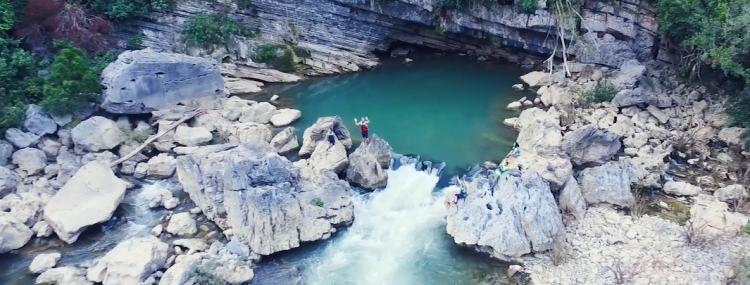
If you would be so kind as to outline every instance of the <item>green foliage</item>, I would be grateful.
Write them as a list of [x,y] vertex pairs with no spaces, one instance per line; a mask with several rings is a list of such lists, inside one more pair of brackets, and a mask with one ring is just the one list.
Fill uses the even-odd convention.
[[444,35],[445,29],[443,27],[439,26],[437,26],[436,28],[435,26],[434,33],[435,33],[439,35]]
[[0,32],[4,32],[10,29],[13,25],[15,17],[14,14],[14,8],[9,1],[0,1]]
[[296,64],[299,60],[299,58],[305,58],[310,56],[309,52],[303,49],[283,43],[269,43],[261,46],[257,49],[255,55],[251,58],[256,62],[268,64],[272,68],[287,72],[294,71]]
[[111,55],[106,55],[101,57],[93,62],[90,62],[82,50],[73,47],[69,47],[61,50],[55,55],[54,60],[49,69],[49,75],[44,79],[42,107],[49,111],[58,114],[66,114],[71,113],[83,107],[85,103],[95,100],[100,89],[99,80],[100,69],[107,57],[111,58]]
[[324,203],[320,197],[315,197],[313,201],[313,204],[318,207],[323,207],[324,205]]
[[121,22],[133,19],[146,17],[150,11],[158,11],[162,12],[167,11],[172,8],[174,4],[172,0],[94,0],[90,2],[90,7],[96,11],[100,12],[107,16],[107,18],[114,22]]
[[528,14],[533,14],[536,12],[538,4],[536,0],[521,0],[519,4],[519,7],[522,12]]
[[727,112],[731,119],[733,124],[738,126],[747,128],[750,127],[750,112],[747,111],[750,110],[750,89],[746,89],[734,95],[731,99],[732,101],[727,108]]
[[683,70],[688,70],[691,75],[697,73],[702,66],[708,66],[723,71],[726,75],[738,78],[742,81],[750,80],[750,14],[746,13],[750,7],[750,2],[743,0],[710,0],[698,1],[676,0],[659,0],[656,6],[660,34],[668,40],[672,46],[683,55],[680,64],[684,66]]
[[128,138],[137,142],[142,143],[146,141],[152,134],[152,130],[149,128],[147,129],[135,130],[125,127],[120,127],[120,129]]
[[584,106],[593,104],[612,100],[618,92],[616,88],[612,83],[607,80],[599,80],[594,88],[585,91],[577,90],[572,91],[579,94],[580,101]]
[[732,268],[736,276],[735,276],[734,280],[738,285],[750,284],[750,256],[745,256],[740,259],[734,264]]
[[437,7],[441,7],[450,8],[460,9],[462,5],[462,0],[433,0],[433,2]]
[[41,78],[38,74],[38,68],[37,63],[31,54],[25,51],[18,46],[18,41],[5,37],[0,31],[0,132],[8,128],[18,126],[25,110],[25,103],[35,103],[41,99]]
[[133,50],[138,50],[143,48],[142,43],[143,45],[143,41],[142,36],[140,33],[132,37],[128,42],[128,49]]
[[203,13],[198,13],[187,19],[184,25],[184,39],[187,46],[192,47],[200,47],[206,49],[213,49],[216,45],[226,46],[229,40],[232,35],[238,36],[251,37],[257,36],[257,32],[242,26],[238,21],[231,19],[224,15]]
[[227,285],[227,282],[215,276],[213,273],[219,265],[214,262],[211,261],[207,262],[202,262],[190,276],[194,283],[194,284],[207,285]]
[[743,232],[747,234],[750,234],[750,223],[749,223],[745,225],[742,229]]

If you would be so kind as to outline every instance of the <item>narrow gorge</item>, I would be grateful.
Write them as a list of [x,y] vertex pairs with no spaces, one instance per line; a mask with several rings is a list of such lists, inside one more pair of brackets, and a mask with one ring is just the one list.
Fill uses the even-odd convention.
[[[25,22],[53,9],[30,0],[7,29],[0,21],[0,32],[18,37],[18,46],[36,53],[41,78],[19,71],[11,77],[31,81],[23,90],[0,72],[0,95],[27,95],[22,101],[0,101],[4,138],[0,140],[0,284],[107,285],[296,285],[683,284],[750,285],[750,213],[748,133],[726,93],[682,74],[676,50],[657,25],[657,3],[647,1],[283,0],[138,0],[130,4],[51,0],[62,11],[30,32]],[[87,31],[107,30],[108,53],[88,50],[98,37],[57,37],[70,27],[59,17],[85,14]],[[126,17],[100,6],[135,9],[142,3],[140,15]],[[43,81],[42,92],[31,88],[35,79]],[[7,120],[11,110],[18,112],[18,121]]]

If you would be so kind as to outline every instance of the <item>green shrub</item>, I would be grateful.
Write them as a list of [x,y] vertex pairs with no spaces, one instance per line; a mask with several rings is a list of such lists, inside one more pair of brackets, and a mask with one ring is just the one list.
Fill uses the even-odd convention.
[[313,204],[318,207],[323,207],[324,205],[324,203],[320,197],[316,197],[315,199],[314,197]]
[[264,44],[257,49],[255,55],[251,58],[256,62],[268,64],[272,68],[287,72],[294,71],[298,57],[308,57],[310,56],[309,52],[299,48],[290,46],[282,43],[277,43],[275,44]]
[[185,42],[188,47],[199,47],[210,50],[217,46],[227,46],[231,35],[249,37],[255,37],[258,33],[256,31],[243,27],[238,21],[231,19],[224,15],[203,13],[199,13],[192,16],[185,21],[183,34]]
[[4,132],[5,129],[18,126],[25,110],[25,104],[30,103],[35,103],[41,100],[41,93],[42,80],[38,73],[38,63],[31,54],[25,51],[18,46],[18,41],[14,40],[3,35],[4,31],[0,31],[0,132]]
[[737,284],[741,285],[750,284],[750,256],[745,256],[737,261],[732,267],[733,270],[736,276],[735,276],[734,280]]
[[219,265],[212,261],[202,262],[190,276],[193,281],[193,284],[208,285],[227,285],[227,282],[215,276],[213,273]]
[[82,50],[74,47],[69,47],[61,50],[55,55],[54,60],[49,69],[49,74],[44,81],[42,107],[51,112],[58,114],[66,114],[71,113],[79,109],[89,102],[96,100],[98,94],[100,90],[100,85],[98,80],[101,63],[94,62],[90,62]]
[[731,101],[727,109],[727,112],[731,119],[733,125],[747,128],[750,127],[750,112],[747,111],[750,110],[750,89],[746,89],[742,91],[737,93],[732,96]]
[[742,230],[744,233],[749,234],[750,234],[750,223],[749,223],[743,227]]
[[536,12],[538,4],[536,0],[522,0],[519,4],[519,6],[520,10],[524,13],[530,14],[534,14]]
[[146,17],[150,11],[158,11],[162,12],[170,10],[174,4],[172,0],[94,0],[89,3],[90,8],[97,12],[103,13],[108,19],[114,22],[121,22],[133,19],[142,18]]
[[617,93],[616,87],[610,82],[606,80],[599,80],[594,88],[582,92],[578,91],[580,102],[584,105],[588,105],[601,102],[610,101],[614,98]]
[[143,39],[141,34],[139,33],[134,36],[128,41],[127,48],[131,50],[138,50],[143,48]]
[[13,26],[14,22],[14,8],[9,1],[0,1],[0,32],[4,32],[8,30]]

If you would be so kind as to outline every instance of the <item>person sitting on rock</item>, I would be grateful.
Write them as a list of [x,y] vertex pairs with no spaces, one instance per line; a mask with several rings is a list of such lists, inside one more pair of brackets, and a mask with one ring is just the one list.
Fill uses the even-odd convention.
[[507,159],[503,159],[499,166],[495,171],[495,172],[497,175],[501,175],[508,170],[509,166],[509,161],[508,163]]
[[466,182],[460,179],[458,179],[460,190],[459,192],[455,194],[455,198],[453,204],[456,205],[457,205],[458,200],[463,199],[465,199],[467,195],[467,190],[466,192],[467,186]]
[[369,137],[368,130],[368,126],[367,126],[370,122],[368,117],[362,117],[359,122],[355,117],[354,120],[355,124],[360,126],[362,138],[363,138],[363,143],[367,145]]
[[513,146],[512,150],[515,156],[516,157],[520,156],[520,144],[519,146],[518,142],[515,142]]
[[335,144],[335,134],[333,130],[334,129],[329,129],[329,130],[326,135],[328,141],[331,145]]

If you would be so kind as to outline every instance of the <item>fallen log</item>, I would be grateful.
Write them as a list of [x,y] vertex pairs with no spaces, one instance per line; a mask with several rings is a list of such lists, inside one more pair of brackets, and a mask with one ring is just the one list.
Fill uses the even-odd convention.
[[150,144],[152,143],[167,133],[173,130],[178,126],[188,120],[198,115],[202,114],[205,111],[201,109],[197,109],[187,113],[184,117],[177,121],[167,129],[165,131],[153,136],[148,139],[138,147],[128,154],[110,164],[110,167],[113,167],[129,159],[135,155],[139,153]]

